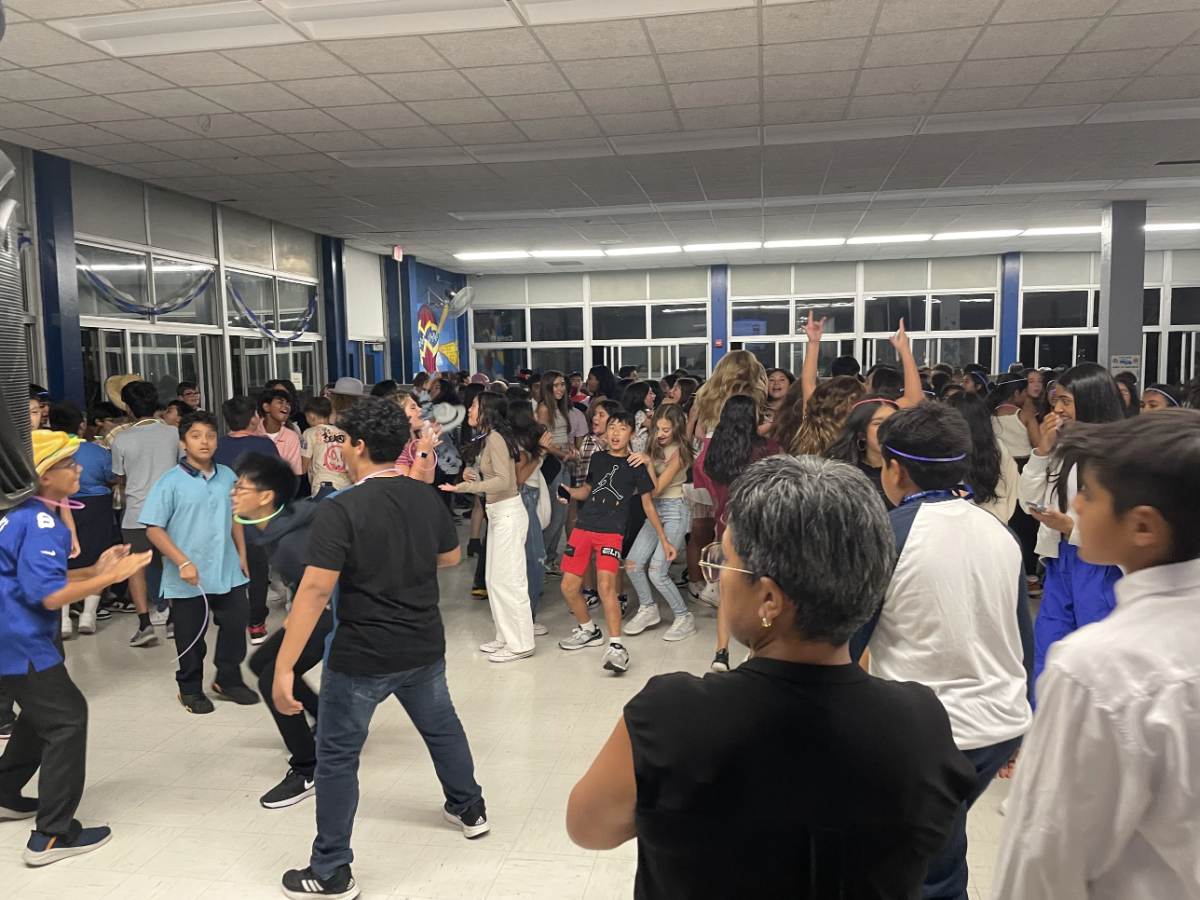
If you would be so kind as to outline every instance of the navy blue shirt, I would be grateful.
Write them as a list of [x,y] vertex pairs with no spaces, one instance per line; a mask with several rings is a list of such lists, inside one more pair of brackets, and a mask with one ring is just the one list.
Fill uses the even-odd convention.
[[219,438],[217,448],[212,458],[213,462],[233,469],[240,458],[247,453],[257,453],[276,457],[280,456],[275,444],[270,438],[259,435],[238,436],[224,435]]
[[55,637],[61,626],[61,611],[47,609],[42,602],[44,598],[66,586],[68,557],[71,551],[71,534],[52,509],[36,498],[30,498],[8,512],[0,521],[0,675],[25,675],[31,667],[39,673],[64,661],[55,644]]

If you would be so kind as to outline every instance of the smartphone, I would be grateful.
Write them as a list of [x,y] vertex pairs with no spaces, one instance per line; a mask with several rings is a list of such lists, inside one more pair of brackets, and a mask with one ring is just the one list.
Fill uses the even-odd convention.
[[565,500],[571,500],[572,498],[569,491],[565,485],[561,484],[558,487],[557,492],[559,497]]
[[1046,506],[1030,502],[1026,503],[1030,510],[1042,514],[1046,513],[1050,510]]

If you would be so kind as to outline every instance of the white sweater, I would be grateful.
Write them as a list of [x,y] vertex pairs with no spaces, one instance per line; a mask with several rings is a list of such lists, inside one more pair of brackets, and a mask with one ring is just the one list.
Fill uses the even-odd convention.
[[[1035,450],[1030,456],[1020,476],[1019,485],[1019,498],[1022,504],[1034,503],[1055,510],[1059,510],[1058,484],[1058,472],[1050,467],[1050,457],[1041,455]],[[1035,552],[1042,558],[1058,558],[1058,550],[1062,533],[1043,523],[1039,528]],[[1077,522],[1072,506],[1072,501],[1077,492],[1077,473],[1074,467],[1068,472],[1066,485],[1067,513]],[[1069,538],[1069,543],[1078,546],[1078,529],[1075,528]]]

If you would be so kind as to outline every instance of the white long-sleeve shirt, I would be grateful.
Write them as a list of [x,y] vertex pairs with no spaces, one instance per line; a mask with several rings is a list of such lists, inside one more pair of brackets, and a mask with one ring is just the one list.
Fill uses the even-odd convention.
[[[1059,510],[1058,471],[1050,467],[1050,456],[1042,456],[1035,450],[1030,456],[1023,470],[1020,474],[1018,496],[1022,504],[1035,503],[1053,510]],[[1057,559],[1062,533],[1043,523],[1039,527],[1035,550],[1039,557]],[[1073,508],[1072,501],[1078,490],[1076,468],[1072,467],[1066,477],[1066,512],[1078,524]],[[1078,546],[1078,528],[1075,528],[1068,539],[1071,544]]]
[[1116,584],[1117,608],[1105,620],[1086,626],[1053,646],[1037,688],[1040,705],[1021,752],[997,862],[992,897],[997,900],[1190,900],[1200,897],[1200,559],[1131,573]]

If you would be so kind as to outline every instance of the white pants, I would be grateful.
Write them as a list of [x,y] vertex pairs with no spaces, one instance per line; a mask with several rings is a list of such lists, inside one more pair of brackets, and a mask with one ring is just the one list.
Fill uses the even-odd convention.
[[508,650],[517,654],[534,649],[533,623],[528,592],[525,553],[526,530],[529,526],[528,515],[520,495],[503,501],[486,504],[488,527],[485,578],[491,610],[496,627],[496,639],[505,643]]

